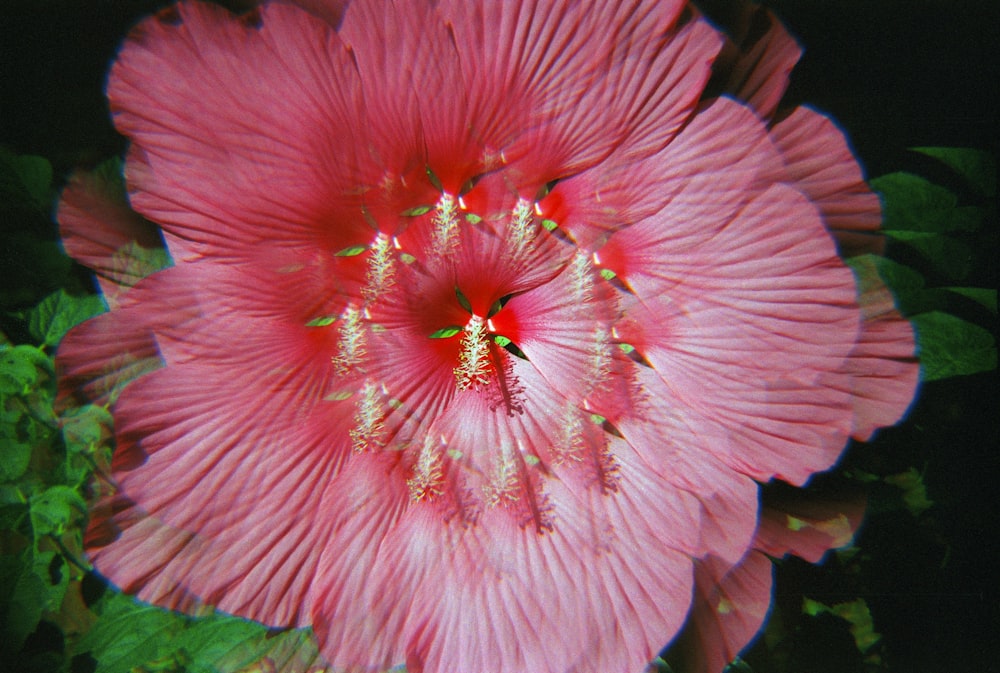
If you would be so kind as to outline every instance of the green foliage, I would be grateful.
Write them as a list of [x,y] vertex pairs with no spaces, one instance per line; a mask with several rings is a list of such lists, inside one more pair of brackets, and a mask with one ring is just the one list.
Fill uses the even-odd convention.
[[828,613],[846,621],[850,626],[850,630],[859,651],[864,653],[871,649],[879,640],[881,636],[875,631],[873,619],[865,600],[861,599],[836,604],[829,606],[817,601],[804,597],[802,609],[803,613],[814,617]]
[[997,166],[995,157],[984,151],[968,148],[930,147],[911,148],[917,152],[937,159],[949,167],[964,179],[979,195],[992,198],[996,197],[997,181]]
[[993,335],[984,328],[950,314],[939,311],[932,311],[911,316],[917,331],[923,380],[930,381],[956,376],[973,374],[993,370],[997,365],[997,351]]
[[31,155],[18,156],[0,147],[0,202],[8,206],[27,207],[44,211],[48,209],[51,198],[52,167],[45,158]]
[[70,260],[64,255],[55,239],[49,215],[54,192],[51,187],[52,169],[47,159],[35,156],[18,156],[0,147],[0,228],[4,233],[0,245],[0,309],[11,309],[31,304],[66,281],[71,265]]
[[0,556],[0,573],[5,591],[0,591],[0,613],[3,617],[1,654],[8,655],[20,648],[45,613],[58,610],[69,583],[66,560],[59,551],[63,536],[73,529],[77,535],[87,507],[75,488],[53,482],[45,471],[34,468],[35,463],[45,465],[58,450],[61,438],[58,420],[52,409],[54,386],[52,360],[35,346],[2,344],[0,348],[0,498],[0,543],[12,552]]
[[908,258],[913,266],[888,258],[878,257],[848,261],[859,275],[863,277],[865,264],[874,264],[878,274],[893,291],[900,309],[915,325],[924,382],[988,371],[996,368],[996,343],[989,329],[983,325],[984,319],[994,323],[997,312],[997,291],[993,288],[958,285],[978,277],[981,266],[994,263],[981,252],[996,235],[996,164],[991,156],[982,152],[957,148],[916,148],[918,152],[937,159],[956,172],[979,199],[974,205],[963,203],[955,193],[920,176],[905,172],[897,172],[872,180],[872,187],[882,194],[884,211],[884,233],[893,241],[909,250]]
[[[52,652],[42,661],[22,649],[43,620],[53,625],[68,622],[81,613],[95,625],[78,638],[70,639],[61,659],[64,670],[74,655],[88,654],[96,660],[98,673],[150,671],[197,673],[229,673],[277,662],[287,673],[304,672],[323,665],[309,630],[274,633],[259,625],[239,618],[215,614],[195,619],[144,604],[116,592],[108,592],[92,609],[68,599],[71,586],[78,585],[83,573],[82,535],[87,515],[86,489],[95,468],[109,463],[112,416],[106,408],[90,405],[71,408],[58,416],[53,409],[55,394],[52,357],[37,346],[1,344],[0,349],[0,540],[5,551],[0,557],[0,659],[44,670],[56,670]],[[61,292],[29,312],[38,328],[33,334],[48,345],[97,305]]]
[[253,669],[254,664],[266,659],[275,664],[281,664],[277,670],[304,673],[313,667],[323,665],[310,630],[272,631],[254,622],[226,615],[211,613],[195,618],[140,603],[119,593],[109,593],[93,608],[99,617],[93,628],[75,644],[73,651],[77,654],[86,653],[98,661],[97,673],[129,673],[133,671],[184,671],[188,673],[226,673]]
[[91,294],[80,296],[73,296],[61,288],[40,302],[37,306],[26,312],[28,327],[31,334],[36,340],[46,346],[53,347],[61,341],[66,332],[74,326],[107,310],[101,297]]
[[915,516],[919,516],[935,504],[928,497],[923,475],[911,466],[909,469],[903,472],[885,477],[884,481],[900,489],[903,504],[909,512]]

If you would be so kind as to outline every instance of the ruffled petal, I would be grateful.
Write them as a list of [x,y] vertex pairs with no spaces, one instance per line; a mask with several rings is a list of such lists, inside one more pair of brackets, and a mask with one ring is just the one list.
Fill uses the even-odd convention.
[[713,227],[707,217],[692,221],[674,215],[669,207],[651,219],[616,234],[619,256],[608,261],[640,296],[625,316],[632,331],[622,336],[651,362],[675,399],[699,423],[720,424],[729,429],[734,443],[718,450],[725,461],[761,481],[776,476],[801,484],[813,471],[829,468],[843,449],[850,429],[850,395],[843,392],[847,376],[839,370],[853,348],[859,328],[853,276],[839,261],[814,209],[799,193],[787,187],[777,186],[750,199],[741,212]]
[[[716,221],[724,220],[741,207],[761,176],[780,174],[782,163],[767,136],[765,127],[748,108],[728,99],[719,99],[701,108],[673,141],[662,151],[642,161],[616,164],[614,157],[596,167],[558,184],[540,204],[541,209],[585,246],[594,241],[601,243],[612,232],[645,219],[667,208],[679,227],[693,226],[705,219]],[[602,259],[614,254],[613,247],[597,251]],[[628,262],[635,262],[640,258],[632,256]]]
[[919,384],[920,367],[916,352],[915,334],[911,323],[903,317],[895,307],[893,296],[879,278],[874,259],[868,255],[852,259],[852,265],[859,279],[860,303],[863,318],[858,341],[844,367],[851,376],[855,421],[852,437],[864,441],[869,440],[878,428],[893,425],[903,418],[910,407]]
[[865,182],[858,162],[851,151],[843,134],[830,119],[808,108],[800,107],[777,123],[772,130],[772,135],[784,158],[787,170],[797,187],[817,205],[827,226],[837,239],[842,255],[851,256],[866,253],[881,253],[884,248],[884,239],[878,232],[882,222],[881,205],[878,196],[872,192]]
[[775,558],[781,558],[788,554],[793,554],[813,563],[818,563],[828,551],[849,545],[861,523],[865,510],[866,502],[863,496],[856,493],[810,495],[794,489],[781,489],[768,492],[761,514],[760,524],[754,544],[755,548]]
[[[134,208],[162,225],[174,259],[197,256],[207,244],[227,251],[235,246],[249,247],[279,235],[286,241],[309,240],[339,249],[350,244],[351,223],[360,221],[360,212],[351,213],[350,203],[357,203],[356,184],[377,184],[379,170],[355,145],[343,141],[363,126],[363,107],[358,78],[348,52],[325,22],[289,5],[266,4],[249,20],[239,21],[223,9],[200,2],[185,2],[145,21],[133,30],[110,74],[108,92],[117,128],[134,140],[126,170]],[[316,230],[316,222],[339,222],[339,226]]]
[[764,623],[770,608],[772,580],[772,565],[768,557],[758,551],[752,551],[735,566],[712,557],[697,561],[695,571],[695,594],[687,624],[679,637],[672,645],[668,658],[672,665],[686,673],[720,673],[748,645]]
[[92,550],[99,568],[114,582],[133,588],[152,572],[163,573],[186,592],[220,608],[272,625],[303,625],[312,600],[311,579],[320,555],[327,549],[333,532],[322,520],[329,510],[312,506],[335,481],[343,462],[349,415],[303,405],[295,394],[257,380],[228,377],[210,364],[171,365],[146,376],[127,387],[115,408],[118,449],[113,462],[114,478],[122,496],[165,525],[164,532],[171,540],[169,556],[158,551],[156,538],[143,541],[140,530],[123,541]]
[[735,48],[726,52],[717,67],[718,86],[724,91],[748,103],[763,119],[771,119],[776,113],[778,105],[788,86],[790,73],[802,54],[801,48],[771,11],[750,3],[745,3],[741,10],[732,34]]
[[[622,468],[621,493],[604,496],[597,490],[568,489],[552,480],[547,496],[558,520],[550,532],[519,526],[499,510],[485,513],[474,522],[430,516],[419,505],[407,509],[386,537],[378,541],[379,556],[361,555],[365,576],[360,594],[348,595],[336,581],[325,582],[327,600],[319,609],[317,632],[333,664],[346,665],[368,662],[371,641],[381,653],[384,639],[376,624],[406,622],[399,641],[405,643],[407,670],[434,673],[456,670],[499,670],[528,673],[546,670],[589,671],[637,671],[654,656],[664,633],[676,631],[686,609],[691,585],[691,559],[658,545],[666,529],[646,512],[657,509],[656,493],[637,486],[648,479],[639,471]],[[381,616],[391,609],[392,616],[356,623],[353,637],[340,635],[346,631],[340,613],[349,601],[350,613]],[[330,556],[331,568],[338,576],[346,571],[349,561]],[[654,587],[677,588],[665,594]],[[388,508],[393,499],[380,498]],[[600,638],[601,648],[591,647]]]
[[122,294],[143,278],[165,266],[169,262],[157,227],[130,209],[123,188],[108,175],[95,172],[76,171],[71,177],[61,196],[56,215],[63,243],[69,255],[95,272],[102,292],[110,308],[114,309],[119,305]]

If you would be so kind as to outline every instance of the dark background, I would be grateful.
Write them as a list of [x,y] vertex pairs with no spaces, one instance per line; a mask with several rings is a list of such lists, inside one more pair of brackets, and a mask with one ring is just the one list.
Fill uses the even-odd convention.
[[[902,510],[874,511],[857,542],[864,554],[854,574],[789,561],[779,570],[778,602],[793,612],[803,593],[829,604],[862,596],[872,611],[879,634],[880,669],[861,660],[843,623],[833,618],[806,620],[787,627],[793,639],[777,664],[762,644],[747,657],[755,673],[784,670],[811,673],[883,670],[895,672],[1000,671],[995,654],[998,632],[998,544],[997,393],[994,374],[943,381],[925,386],[906,423],[881,433],[872,444],[853,447],[844,461],[888,474],[914,467],[924,472],[929,496],[936,504],[919,519]],[[990,0],[772,0],[768,3],[785,21],[807,50],[794,74],[786,102],[806,102],[838,119],[871,177],[902,169],[914,170],[942,184],[961,187],[952,173],[907,151],[913,146],[954,146],[978,148],[997,154],[1000,3]],[[125,143],[111,128],[103,92],[106,71],[125,32],[140,16],[168,3],[153,0],[6,0],[0,12],[0,144],[18,153],[43,155],[53,163],[57,184],[73,167],[93,164],[122,152]],[[997,287],[996,263],[977,270],[969,285]],[[707,10],[723,9],[728,0],[705,0]]]

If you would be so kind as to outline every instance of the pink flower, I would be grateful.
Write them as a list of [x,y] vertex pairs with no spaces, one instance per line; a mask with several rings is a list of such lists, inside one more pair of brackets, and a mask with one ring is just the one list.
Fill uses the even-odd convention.
[[[777,478],[798,486],[835,463],[850,436],[862,438],[903,415],[915,387],[912,333],[889,303],[870,310],[831,238],[877,229],[877,205],[836,127],[807,109],[777,122],[736,84],[733,97],[713,94],[732,66],[712,66],[726,40],[686,2],[585,3],[315,2],[270,3],[241,18],[200,2],[185,2],[136,27],[111,71],[108,92],[118,129],[133,141],[126,168],[132,208],[160,226],[174,265],[134,283],[106,263],[126,225],[93,207],[84,178],[66,192],[60,216],[72,255],[95,268],[116,293],[112,311],[72,331],[59,353],[65,394],[114,403],[117,437],[113,494],[95,512],[87,542],[96,568],[123,589],[154,603],[190,611],[200,602],[274,626],[313,626],[325,657],[344,670],[379,670],[404,661],[411,673],[495,671],[531,673],[639,671],[681,629],[690,608],[697,623],[706,592],[728,590],[730,604],[756,606],[741,627],[696,628],[693,642],[727,658],[754,634],[769,600],[768,553],[803,550],[762,524],[758,483]],[[784,87],[785,71],[746,66],[758,91]],[[876,213],[860,222],[857,204]]]

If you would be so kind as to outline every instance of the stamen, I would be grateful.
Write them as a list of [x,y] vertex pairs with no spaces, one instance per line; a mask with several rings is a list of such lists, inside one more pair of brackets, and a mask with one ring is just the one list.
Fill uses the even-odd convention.
[[382,448],[385,444],[385,430],[384,423],[385,409],[381,397],[381,391],[379,386],[369,380],[365,385],[360,396],[354,418],[354,426],[350,431],[353,449],[358,452]]
[[570,269],[574,299],[579,303],[587,302],[593,298],[594,279],[593,274],[593,266],[589,257],[584,252],[578,251],[572,260]]
[[585,395],[607,378],[610,374],[610,367],[612,356],[612,346],[608,330],[598,323],[591,334],[591,342],[588,352],[588,372],[585,384],[586,388]]
[[430,435],[426,435],[414,468],[414,476],[407,481],[411,499],[416,502],[426,499],[432,499],[443,494],[444,477],[443,466],[443,454],[442,447],[444,443],[443,437],[440,444]]
[[490,360],[489,341],[485,322],[481,317],[473,315],[464,331],[461,343],[460,364],[454,370],[459,390],[466,390],[476,386],[489,384],[492,367]]
[[362,312],[355,306],[349,305],[342,314],[338,344],[337,353],[332,359],[337,374],[342,376],[347,374],[351,369],[363,359],[366,354],[365,328],[362,319]]
[[453,253],[458,244],[459,234],[459,223],[458,210],[455,198],[451,194],[443,193],[435,207],[435,212],[433,216],[434,229],[433,244],[433,251],[436,255],[446,257]]
[[395,261],[392,254],[393,240],[383,233],[379,233],[371,246],[368,261],[368,268],[366,274],[366,284],[362,291],[362,296],[369,302],[373,302],[380,296],[385,294],[395,283]]
[[515,503],[520,499],[517,461],[510,443],[504,442],[501,446],[499,452],[495,455],[492,473],[490,480],[483,488],[484,499],[487,506],[491,508],[501,505],[507,505]]
[[537,229],[535,222],[531,202],[520,197],[512,213],[510,229],[509,246],[512,254],[518,254],[527,249],[534,241]]
[[554,463],[558,465],[570,460],[576,462],[582,462],[583,458],[584,444],[583,434],[584,426],[582,415],[579,411],[571,402],[566,402],[560,421],[560,432],[557,445],[553,447]]

